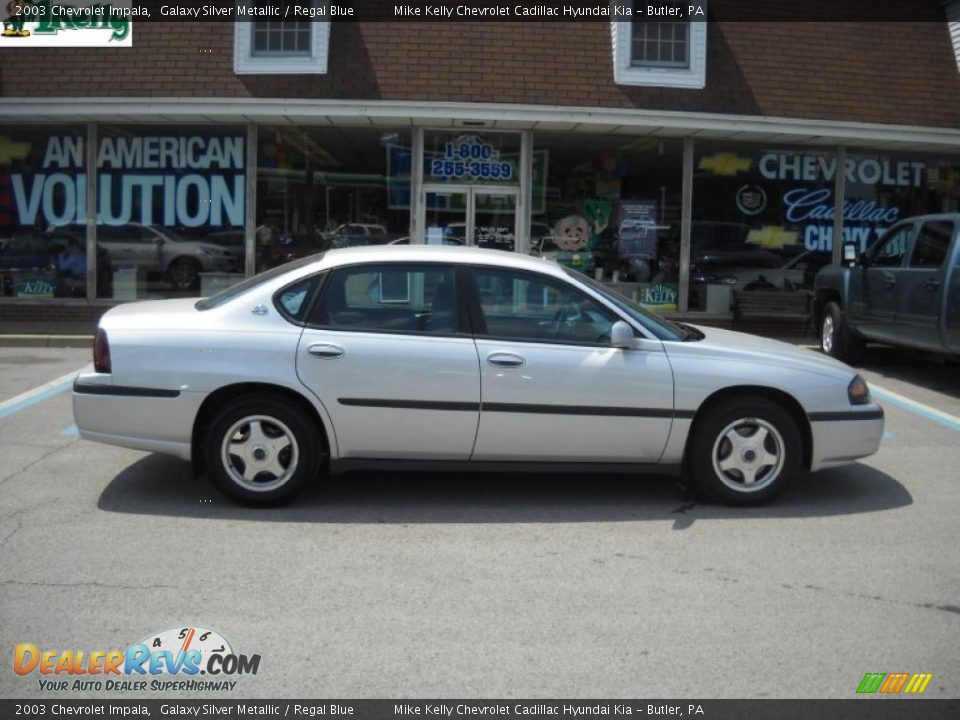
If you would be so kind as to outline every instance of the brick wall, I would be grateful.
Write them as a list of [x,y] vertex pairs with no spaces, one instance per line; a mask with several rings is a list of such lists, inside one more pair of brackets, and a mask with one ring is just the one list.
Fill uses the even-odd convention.
[[818,23],[711,22],[708,37],[707,87],[703,91],[619,86],[614,83],[609,23],[566,23],[335,23],[332,29],[329,71],[327,75],[239,76],[233,75],[233,23],[135,23],[133,49],[0,49],[0,96],[177,96],[259,98],[332,98],[485,102],[657,109],[920,125],[960,128],[960,79],[946,22],[863,23],[832,22]]

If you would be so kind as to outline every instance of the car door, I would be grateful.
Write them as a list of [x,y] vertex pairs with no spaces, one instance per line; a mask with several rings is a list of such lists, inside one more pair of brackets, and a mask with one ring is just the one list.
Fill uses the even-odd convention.
[[302,335],[297,354],[297,372],[300,380],[318,396],[331,416],[341,458],[408,458],[468,460],[477,431],[480,396],[478,360],[476,349],[457,300],[456,273],[452,265],[381,263],[352,265],[332,270]]
[[620,317],[567,281],[537,273],[490,267],[471,267],[469,271],[472,321],[480,360],[481,388],[480,423],[472,459],[476,461],[510,460],[515,461],[658,462],[671,429],[673,407],[673,376],[660,341],[651,341],[649,350],[626,350],[609,347],[610,328]]
[[941,351],[944,346],[944,340],[941,336],[940,322],[944,296],[946,262],[956,226],[952,220],[938,219],[923,222],[916,235],[906,269],[902,272],[898,290],[899,301],[896,319],[898,336],[902,342],[933,351]]
[[896,315],[899,302],[899,288],[907,256],[915,231],[915,223],[909,222],[894,227],[879,240],[869,251],[866,260],[851,273],[850,302],[849,313],[854,324],[864,336],[880,340],[896,338]]

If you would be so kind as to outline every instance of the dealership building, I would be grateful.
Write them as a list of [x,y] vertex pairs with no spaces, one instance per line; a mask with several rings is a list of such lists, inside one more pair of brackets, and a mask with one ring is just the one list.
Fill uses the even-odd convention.
[[383,242],[461,244],[543,255],[590,274],[656,311],[720,322],[731,317],[739,296],[756,290],[806,298],[816,271],[840,253],[840,237],[863,248],[911,215],[960,210],[960,2],[915,0],[913,22],[750,22],[731,10],[736,0],[702,2],[708,19],[474,22],[372,21],[134,22],[128,47],[28,47],[34,37],[0,37],[0,321],[92,320],[112,305],[130,300],[206,294],[257,271],[321,249]]

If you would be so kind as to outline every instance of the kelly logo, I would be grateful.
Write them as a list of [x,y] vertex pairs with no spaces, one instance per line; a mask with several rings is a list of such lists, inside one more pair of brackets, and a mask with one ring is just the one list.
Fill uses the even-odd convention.
[[0,36],[0,47],[14,46],[31,47],[132,47],[131,17],[141,11],[131,9],[129,0],[118,0],[117,4],[99,3],[89,0],[65,0],[66,4],[52,0],[11,0],[4,12],[3,32]]
[[923,694],[933,676],[929,673],[901,673],[866,673],[855,691],[859,694],[871,694],[875,693],[890,694],[904,693],[909,694]]

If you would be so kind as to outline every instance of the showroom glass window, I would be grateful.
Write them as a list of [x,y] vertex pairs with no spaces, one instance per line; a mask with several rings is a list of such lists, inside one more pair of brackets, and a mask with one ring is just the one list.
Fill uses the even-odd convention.
[[690,266],[689,310],[728,313],[739,293],[754,292],[807,293],[819,268],[831,262],[836,153],[812,147],[801,148],[698,141],[695,147]]
[[844,228],[844,238],[857,242],[861,251],[865,251],[886,230],[902,219],[919,215],[958,211],[960,207],[960,160],[921,154],[893,153],[849,152],[846,163],[846,188]]
[[86,297],[87,258],[85,233],[86,203],[85,128],[75,126],[8,125],[0,127],[0,296],[21,298]]
[[682,176],[682,141],[646,137],[568,132],[535,132],[534,139],[530,241],[531,253],[552,259],[568,267],[612,285],[618,292],[657,312],[677,310]]
[[258,272],[325,249],[409,241],[411,136],[409,132],[367,127],[285,127],[260,127],[258,134],[256,236],[256,265]]
[[97,239],[98,259],[98,296],[121,300],[208,295],[241,279],[244,272],[244,236],[246,193],[246,136],[243,127],[148,125],[117,126],[100,125],[97,155],[98,187]]

